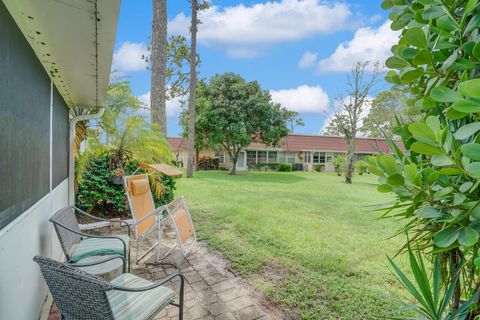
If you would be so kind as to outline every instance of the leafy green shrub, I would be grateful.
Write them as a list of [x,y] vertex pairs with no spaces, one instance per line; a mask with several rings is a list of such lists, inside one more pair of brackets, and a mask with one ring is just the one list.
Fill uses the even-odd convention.
[[290,163],[279,163],[278,166],[278,171],[281,172],[289,172],[293,171],[293,165]]
[[313,169],[314,171],[319,172],[324,172],[325,170],[325,164],[314,164]]
[[[478,79],[480,58],[480,37],[479,33],[480,9],[478,0],[439,1],[433,0],[384,0],[382,6],[387,9],[392,8],[392,29],[401,31],[400,40],[392,49],[393,56],[387,59],[386,64],[391,69],[387,74],[386,80],[394,84],[396,88],[409,94],[408,105],[422,110],[422,118],[412,123],[405,123],[398,119],[398,126],[393,132],[403,140],[404,151],[389,140],[394,156],[386,154],[367,158],[370,172],[380,176],[379,192],[394,192],[396,201],[385,209],[384,217],[403,218],[405,225],[405,231],[421,250],[434,260],[436,253],[440,255],[441,268],[446,271],[447,283],[453,282],[456,274],[461,273],[450,301],[450,309],[458,309],[461,299],[468,300],[479,290],[480,250],[480,142],[480,103],[480,79]],[[475,297],[475,304],[467,318],[472,320],[480,308],[480,301]]]
[[[107,215],[125,215],[130,214],[127,205],[123,185],[116,185],[111,183],[111,177],[117,174],[117,171],[110,171],[111,154],[107,151],[95,154],[89,157],[83,169],[82,179],[79,185],[76,200],[76,205],[82,209],[102,216]],[[153,191],[154,202],[157,206],[168,203],[173,200],[176,187],[174,178],[158,174],[152,174],[149,180],[159,179],[162,187],[161,198]],[[128,161],[124,163],[123,169],[126,175],[132,174],[139,166],[139,162],[135,161]]]
[[334,169],[338,176],[340,176],[345,172],[346,166],[346,157],[343,155],[338,155],[334,157],[333,161],[332,165],[333,164]]
[[364,175],[362,174],[369,172],[367,171],[368,167],[368,164],[364,161],[358,161],[354,163],[355,169],[358,175]]
[[249,171],[259,171],[257,172],[265,171],[263,172],[272,171],[279,171],[279,163],[266,163],[258,162],[260,163],[252,164],[248,165]]
[[198,164],[198,169],[201,170],[218,170],[219,166],[219,159],[205,156],[203,156],[199,159]]

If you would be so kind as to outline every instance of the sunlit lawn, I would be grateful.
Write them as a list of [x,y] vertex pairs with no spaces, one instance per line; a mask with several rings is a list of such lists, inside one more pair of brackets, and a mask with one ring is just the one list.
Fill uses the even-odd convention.
[[354,178],[354,185],[343,184],[342,178],[326,173],[244,173],[237,176],[229,176],[224,172],[197,172],[194,179],[181,178],[178,182],[178,195],[184,195],[192,210],[198,234],[214,248],[222,252],[231,263],[231,267],[252,283],[291,318],[314,319],[369,319],[384,315],[392,306],[391,300],[384,298],[380,293],[397,294],[400,290],[387,266],[386,254],[393,255],[402,243],[402,238],[387,239],[399,229],[399,223],[392,220],[376,220],[379,214],[367,206],[388,201],[390,196],[378,193],[374,187],[375,177],[368,175]]

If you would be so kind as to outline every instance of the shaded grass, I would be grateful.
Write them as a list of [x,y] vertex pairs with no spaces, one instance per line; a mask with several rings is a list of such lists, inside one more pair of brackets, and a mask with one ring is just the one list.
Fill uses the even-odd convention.
[[345,185],[341,177],[325,173],[244,173],[237,176],[229,176],[224,172],[197,172],[194,179],[179,179],[177,194],[185,196],[193,215],[199,237],[223,253],[231,263],[232,268],[248,279],[291,318],[312,319],[371,319],[385,314],[391,307],[391,302],[381,296],[380,292],[396,295],[402,292],[387,266],[386,254],[393,255],[403,242],[402,238],[386,239],[400,228],[393,220],[375,220],[380,214],[371,212],[371,206],[391,200],[388,195],[378,193],[374,186],[375,178],[371,176],[355,177],[353,185]]

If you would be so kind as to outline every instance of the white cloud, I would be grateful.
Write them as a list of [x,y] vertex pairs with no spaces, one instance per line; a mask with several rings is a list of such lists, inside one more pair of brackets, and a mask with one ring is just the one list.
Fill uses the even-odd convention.
[[[174,118],[178,116],[181,112],[182,110],[182,103],[179,98],[178,98],[171,100],[167,100],[166,105],[166,114],[168,118]],[[137,97],[144,104],[144,106],[147,110],[144,109],[144,112],[149,112],[150,106],[150,91],[149,91]]]
[[280,104],[288,110],[305,113],[317,113],[326,112],[329,104],[329,98],[327,93],[319,86],[314,86],[302,85],[296,88],[281,90],[271,90],[270,93],[273,101]]
[[370,61],[374,62],[378,61],[383,64],[391,54],[390,48],[398,41],[399,32],[390,30],[390,24],[387,20],[384,24],[377,28],[366,27],[360,28],[356,31],[352,40],[339,45],[331,56],[318,62],[318,72],[339,72],[350,71],[352,66],[359,61]]
[[114,53],[113,58],[113,62],[112,69],[117,71],[121,73],[134,71],[145,70],[147,66],[147,64],[143,58],[142,60],[142,55],[147,55],[148,51],[145,43],[124,42]]
[[303,55],[298,64],[299,68],[303,69],[307,69],[311,67],[316,64],[317,60],[318,53],[313,53],[309,51],[306,51]]
[[[303,39],[316,35],[333,33],[351,28],[351,22],[348,21],[352,14],[347,4],[338,2],[330,4],[320,0],[281,0],[255,4],[249,7],[242,4],[228,7],[212,6],[208,9],[199,13],[199,18],[203,23],[199,25],[198,40],[202,44],[226,48],[229,54],[234,51],[242,53],[241,49],[249,49],[248,54],[237,54],[231,56],[238,57],[252,57],[252,53],[258,53],[270,45],[281,42]],[[189,32],[190,18],[183,13],[179,13],[174,19],[169,22],[168,28],[170,33],[188,36]]]

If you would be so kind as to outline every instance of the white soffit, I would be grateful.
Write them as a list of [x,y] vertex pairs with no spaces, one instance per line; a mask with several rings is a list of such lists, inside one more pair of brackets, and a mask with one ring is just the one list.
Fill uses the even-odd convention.
[[88,107],[95,107],[103,104],[108,87],[120,4],[120,0],[3,0],[6,6],[33,49],[42,64],[53,80],[55,84],[69,106]]

